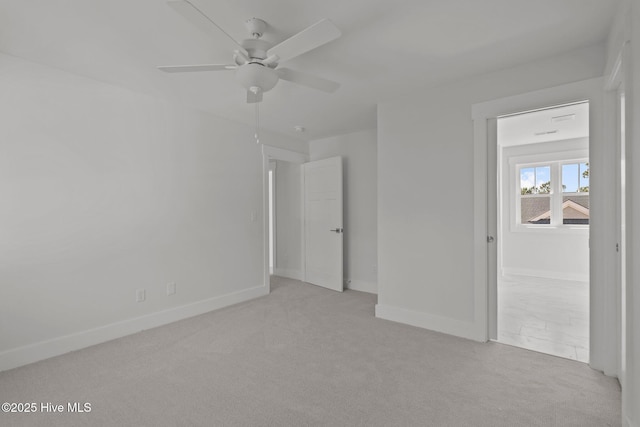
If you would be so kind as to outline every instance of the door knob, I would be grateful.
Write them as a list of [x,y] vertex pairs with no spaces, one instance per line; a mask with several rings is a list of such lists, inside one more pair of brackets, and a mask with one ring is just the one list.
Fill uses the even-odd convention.
[[328,230],[336,233],[343,233],[343,228],[338,228],[334,229]]

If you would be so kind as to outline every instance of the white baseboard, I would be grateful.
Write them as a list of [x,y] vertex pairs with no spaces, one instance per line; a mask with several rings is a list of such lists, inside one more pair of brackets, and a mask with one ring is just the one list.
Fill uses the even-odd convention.
[[369,293],[376,294],[378,293],[378,289],[377,283],[370,282],[350,279],[352,280],[345,280],[345,287],[349,289]]
[[0,352],[0,372],[77,350],[149,329],[205,313],[269,294],[266,286],[260,286],[188,304],[135,318],[122,321],[64,336]]
[[477,341],[484,341],[483,337],[478,337],[477,328],[474,323],[461,321],[459,320],[412,310],[385,305],[377,304],[375,307],[375,316],[379,318],[393,321],[427,329]]
[[563,280],[574,281],[589,282],[589,274],[581,274],[562,272],[547,271],[534,269],[508,268],[502,268],[502,274],[506,276],[520,276],[537,277],[541,278]]
[[292,269],[279,268],[275,267],[277,268],[274,268],[274,275],[287,278],[303,281],[304,279],[301,271]]

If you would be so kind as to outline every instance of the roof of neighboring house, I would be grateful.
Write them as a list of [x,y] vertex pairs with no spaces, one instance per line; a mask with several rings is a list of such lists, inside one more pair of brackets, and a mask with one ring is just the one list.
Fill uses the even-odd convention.
[[[564,218],[577,219],[582,219],[589,218],[589,208],[585,207],[570,199],[565,201],[564,201],[562,205],[563,215]],[[549,210],[536,217],[532,218],[527,221],[532,222],[536,222],[545,219],[549,219],[551,215],[551,211]]]

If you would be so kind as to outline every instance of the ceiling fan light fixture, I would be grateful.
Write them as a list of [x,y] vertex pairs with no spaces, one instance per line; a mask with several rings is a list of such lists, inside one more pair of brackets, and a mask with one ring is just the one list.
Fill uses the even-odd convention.
[[256,87],[260,89],[260,91],[265,92],[270,90],[277,84],[279,77],[277,73],[272,68],[263,66],[263,65],[256,63],[248,63],[238,67],[236,74],[236,78],[241,85],[246,89],[250,91],[252,88]]

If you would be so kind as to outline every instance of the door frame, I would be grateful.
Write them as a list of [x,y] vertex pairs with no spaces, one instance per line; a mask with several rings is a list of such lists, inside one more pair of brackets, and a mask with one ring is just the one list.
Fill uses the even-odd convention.
[[498,139],[488,137],[488,121],[500,116],[582,101],[590,101],[590,139],[589,144],[590,164],[595,173],[589,183],[593,191],[591,197],[591,215],[594,220],[590,227],[590,366],[609,375],[617,375],[616,334],[616,293],[614,287],[608,285],[614,281],[616,260],[615,249],[615,214],[610,212],[610,207],[615,201],[615,174],[614,170],[615,148],[614,141],[604,137],[604,79],[599,77],[472,105],[472,115],[474,130],[474,290],[476,335],[483,341],[489,340],[489,325],[496,323],[497,309],[497,272],[489,278],[489,244],[487,240],[490,231],[497,230],[497,217],[488,213],[489,183],[488,153],[494,151]]
[[[627,166],[625,171],[624,188],[623,193],[622,178],[621,174],[622,168],[621,163],[630,164],[631,142],[630,131],[622,135],[620,126],[621,114],[621,93],[628,97],[626,93],[630,87],[629,78],[632,74],[629,58],[630,41],[626,40],[620,47],[605,84],[607,109],[611,112],[607,114],[607,125],[608,135],[616,144],[615,160],[616,186],[616,238],[620,248],[617,252],[616,277],[617,315],[618,324],[617,336],[617,346],[619,350],[617,375],[623,390],[622,404],[624,416],[627,403],[625,390],[628,373],[627,368],[627,361],[631,356],[631,351],[627,344],[629,340],[629,313],[632,308],[632,303],[625,291],[629,283],[631,264],[628,260],[630,252],[628,230],[623,229],[622,218],[623,213],[627,219],[631,217],[631,185],[631,168]],[[625,100],[624,121],[628,130],[631,122],[630,112]],[[625,203],[625,211],[623,212],[623,199]],[[627,277],[625,285],[623,277]]]
[[268,201],[267,205],[268,209],[268,218],[269,230],[271,233],[268,246],[269,256],[269,273],[272,274],[272,266],[274,271],[277,263],[276,251],[277,243],[277,237],[276,210],[277,210],[276,203],[276,185],[277,165],[277,161],[273,159],[269,159],[269,167],[268,174],[271,173],[271,181],[268,190],[268,199],[270,193],[270,206]]
[[[270,291],[269,254],[269,182],[268,175],[270,166],[269,161],[278,160],[301,164],[309,161],[309,155],[281,148],[268,145],[262,145],[263,192],[263,287],[264,285],[269,293]],[[304,210],[301,206],[302,223],[304,224]],[[301,265],[303,278],[305,274],[305,266]],[[304,258],[304,242],[303,240],[302,250],[302,255]],[[301,232],[303,239],[305,234]]]

